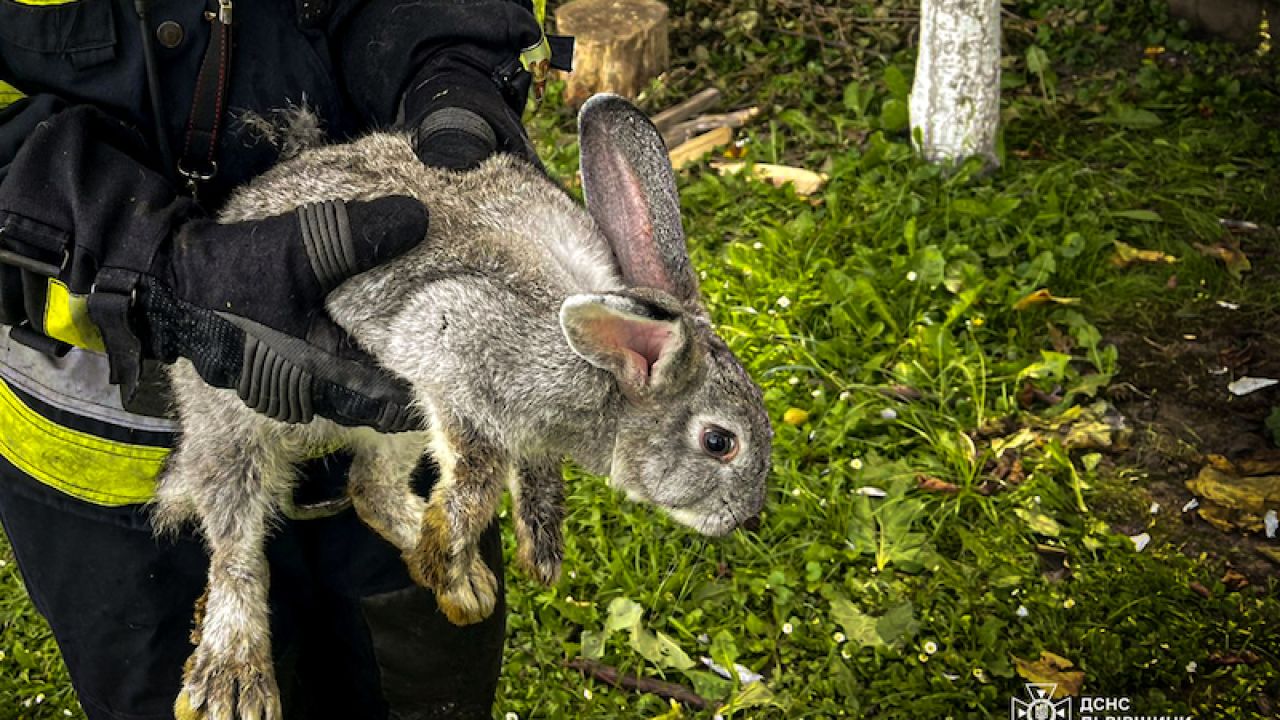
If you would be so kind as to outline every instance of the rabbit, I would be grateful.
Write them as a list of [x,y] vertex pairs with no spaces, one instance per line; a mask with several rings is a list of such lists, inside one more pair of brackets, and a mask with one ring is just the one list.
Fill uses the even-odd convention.
[[[274,517],[292,495],[294,463],[323,449],[348,448],[353,456],[346,490],[360,519],[401,551],[412,579],[435,592],[440,608],[454,624],[476,623],[493,612],[498,584],[478,553],[477,539],[495,515],[504,486],[512,492],[518,564],[543,584],[556,582],[562,561],[563,459],[568,457],[635,500],[649,502],[701,534],[722,535],[757,515],[763,506],[773,433],[759,389],[711,326],[686,249],[674,179],[661,137],[645,115],[617,95],[589,99],[578,114],[585,210],[534,165],[510,155],[496,155],[467,173],[428,168],[417,159],[409,135],[381,131],[346,144],[307,149],[234,193],[219,215],[221,223],[263,218],[323,199],[361,200],[402,193],[419,198],[431,212],[427,237],[405,255],[348,281],[329,294],[326,310],[386,370],[408,381],[423,428],[390,435],[321,419],[287,425],[250,410],[231,390],[212,388],[183,360],[169,367],[182,434],[158,482],[153,518],[160,532],[194,519],[211,551],[208,587],[197,610],[193,650],[174,711],[178,718],[280,718],[280,705],[271,662],[264,543]],[[431,453],[440,475],[426,500],[411,490],[410,474],[424,453]]]

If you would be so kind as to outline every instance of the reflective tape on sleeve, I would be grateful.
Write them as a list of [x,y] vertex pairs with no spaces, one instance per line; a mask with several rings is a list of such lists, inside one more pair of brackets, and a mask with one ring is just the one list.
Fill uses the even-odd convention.
[[147,502],[153,497],[156,479],[169,452],[167,448],[133,444],[109,440],[58,425],[27,407],[5,382],[0,381],[0,454],[18,469],[39,481],[79,499],[103,506],[119,506]]

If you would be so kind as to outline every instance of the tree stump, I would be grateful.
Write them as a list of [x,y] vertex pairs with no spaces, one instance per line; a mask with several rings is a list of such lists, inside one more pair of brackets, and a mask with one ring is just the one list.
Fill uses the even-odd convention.
[[665,71],[669,62],[668,25],[668,7],[658,0],[574,0],[555,10],[556,32],[576,37],[574,68],[567,76],[565,101],[576,107],[596,92],[611,92],[634,99],[650,80]]

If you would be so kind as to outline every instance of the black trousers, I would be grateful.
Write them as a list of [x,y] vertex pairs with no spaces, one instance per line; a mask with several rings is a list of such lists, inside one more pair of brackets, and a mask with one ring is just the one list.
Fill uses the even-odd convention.
[[[287,720],[427,720],[431,718],[490,718],[502,656],[505,608],[501,600],[492,618],[464,629],[451,625],[436,606],[432,594],[411,583],[397,550],[367,529],[350,509],[327,519],[283,522],[269,540],[271,629],[277,675]],[[35,481],[0,458],[0,518],[37,611],[49,621],[89,720],[171,720],[173,702],[180,688],[182,665],[193,649],[189,641],[194,603],[206,584],[207,554],[196,535],[156,539],[143,507],[108,508],[85,503]],[[481,547],[486,561],[501,580],[501,544],[496,522],[485,533]],[[310,474],[340,478],[346,468],[328,466]],[[345,463],[331,458],[316,463]]]

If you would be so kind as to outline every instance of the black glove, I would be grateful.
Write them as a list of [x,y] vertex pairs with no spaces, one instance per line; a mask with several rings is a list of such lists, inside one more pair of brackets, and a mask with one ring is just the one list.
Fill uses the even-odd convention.
[[377,369],[322,312],[323,295],[342,280],[398,254],[426,236],[426,210],[417,201],[401,197],[362,203],[327,203],[257,222],[223,226],[195,218],[196,208],[141,160],[150,154],[140,135],[90,107],[66,109],[38,126],[24,143],[0,186],[0,292],[6,298],[7,322],[23,324],[29,335],[44,332],[45,290],[53,276],[74,296],[88,296],[89,316],[99,329],[110,362],[112,382],[120,385],[127,402],[133,396],[143,358],[190,358],[203,378],[215,386],[236,388],[250,406],[283,420],[304,421],[318,414],[344,424],[366,424],[387,432],[413,426],[407,384]]
[[[103,270],[99,275],[99,288],[90,298],[90,313],[102,331],[110,352],[132,352],[170,362],[180,356],[189,359],[204,380],[215,387],[234,388],[245,403],[256,410],[284,422],[309,422],[316,414],[346,425],[369,425],[381,431],[405,431],[418,421],[409,410],[409,389],[404,382],[376,369],[376,364],[323,312],[324,295],[348,278],[382,263],[424,239],[428,220],[421,202],[398,195],[369,202],[327,202],[305,206],[290,214],[253,222],[221,225],[201,220],[186,223],[137,281],[136,309],[122,306],[128,299],[104,291],[116,276],[128,282],[130,270]],[[129,333],[137,327],[136,343]]]

